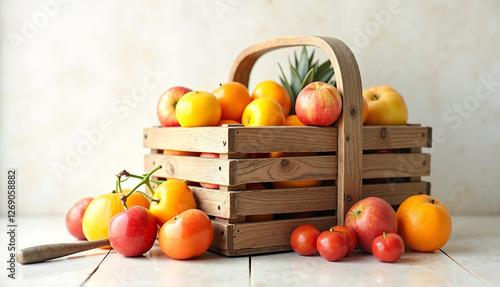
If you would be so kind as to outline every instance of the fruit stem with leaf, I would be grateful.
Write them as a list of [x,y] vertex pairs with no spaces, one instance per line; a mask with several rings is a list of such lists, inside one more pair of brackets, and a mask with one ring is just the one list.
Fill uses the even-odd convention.
[[291,110],[290,114],[295,114],[295,102],[298,95],[302,89],[310,83],[318,81],[330,84],[336,87],[336,81],[334,77],[334,70],[329,59],[320,64],[318,60],[314,60],[314,49],[309,56],[306,46],[303,46],[299,58],[297,54],[294,50],[294,63],[289,57],[290,75],[290,81],[286,76],[280,64],[278,63],[281,73],[280,79],[281,83],[289,92],[291,99]]
[[[116,188],[118,193],[123,193],[121,186],[121,182],[125,181],[131,177],[136,178],[141,180],[130,192],[121,196],[121,200],[123,205],[126,210],[127,208],[126,201],[129,196],[134,192],[138,192],[144,195],[148,200],[158,202],[158,200],[151,197],[144,192],[137,190],[140,186],[145,185],[147,186],[152,195],[154,195],[154,191],[151,185],[151,182],[158,184],[160,184],[164,181],[158,181],[150,179],[151,175],[158,170],[163,167],[160,165],[148,173],[141,176],[132,174],[125,170],[123,170],[116,175],[117,177]],[[126,179],[122,181],[121,179],[122,175],[126,177]]]

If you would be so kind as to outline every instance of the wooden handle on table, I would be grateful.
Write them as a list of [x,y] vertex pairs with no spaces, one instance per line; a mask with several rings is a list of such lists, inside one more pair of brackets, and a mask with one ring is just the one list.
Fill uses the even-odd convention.
[[52,259],[58,258],[80,252],[92,249],[111,245],[110,244],[109,239],[101,239],[103,240],[91,241],[80,242],[74,243],[64,243],[50,244],[35,246],[23,249],[19,251],[16,256],[17,262],[23,264],[37,263]]
[[363,148],[362,129],[362,87],[360,74],[357,62],[352,52],[346,44],[335,38],[305,35],[303,36],[291,36],[273,39],[255,44],[242,51],[233,65],[230,76],[229,81],[236,81],[248,86],[251,69],[259,57],[270,51],[281,48],[295,46],[314,46],[323,50],[329,58],[334,69],[337,84],[337,88],[343,99],[343,110],[338,121],[338,154],[337,203],[337,224],[343,224],[345,214],[354,203],[362,199],[362,152]]

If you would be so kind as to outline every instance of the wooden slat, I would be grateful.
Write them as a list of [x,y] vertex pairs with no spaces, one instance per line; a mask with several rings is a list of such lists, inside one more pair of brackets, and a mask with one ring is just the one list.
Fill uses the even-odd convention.
[[[170,156],[158,154],[146,154],[145,159],[145,170],[151,170],[160,164],[164,167],[154,174],[159,177],[184,179],[196,182],[205,182],[222,185],[238,185],[253,182],[267,182],[301,180],[333,180],[337,178],[336,156],[317,156],[274,158],[244,159],[215,159],[181,156]],[[425,153],[388,153],[384,154],[363,154],[362,178],[370,178],[413,177],[430,175],[430,155]]]
[[363,145],[363,150],[380,149],[395,149],[404,148],[427,147],[431,147],[431,138],[432,130],[430,127],[410,126],[364,126]]
[[337,127],[306,127],[284,126],[282,127],[242,127],[234,129],[234,152],[251,153],[282,152],[328,152],[337,150]]
[[153,127],[143,129],[143,146],[147,148],[178,150],[183,151],[202,152],[225,153],[229,153],[228,143],[229,141],[228,128],[216,127],[205,127],[201,128],[197,127],[193,128],[175,127],[161,128],[163,127]]
[[320,180],[331,179],[335,177],[337,168],[336,163],[336,156],[302,156],[300,157],[268,158],[241,160],[236,161],[236,174],[233,184],[238,184],[252,182],[274,182],[278,181],[309,180]]
[[[316,217],[293,219],[288,219],[259,222],[231,224],[215,220],[211,220],[214,227],[214,238],[212,245],[216,248],[224,250],[256,249],[274,246],[289,246],[290,242],[290,235],[295,228],[306,223],[312,224],[322,231],[323,231],[337,224],[337,218],[334,216],[324,216],[320,217]],[[252,254],[255,254],[253,250]]]
[[159,177],[184,179],[197,182],[204,182],[222,185],[235,185],[256,182],[268,182],[313,179],[322,180],[336,178],[336,156],[318,156],[275,158],[241,159],[218,159],[182,156],[172,156],[157,154],[145,154],[145,166],[146,170],[150,170],[161,164],[163,168],[157,171],[155,175]]
[[[337,127],[256,127],[228,126],[226,127],[205,127],[189,128],[171,127],[167,128],[159,127],[148,128],[144,129],[144,138],[143,143],[144,147],[159,151],[166,149],[201,152],[230,153],[244,153],[289,152],[330,152],[337,151]],[[431,146],[431,138],[432,128],[408,125],[406,126],[363,126],[363,150],[378,149],[393,149],[427,147]]]
[[224,191],[207,189],[200,187],[191,187],[199,208],[212,216],[231,219],[237,218],[238,216],[287,213],[313,211],[336,210],[336,186],[320,186],[322,187],[300,188],[272,189],[258,190]]
[[363,198],[374,196],[375,197],[379,197],[385,200],[392,205],[398,205],[402,203],[405,199],[413,195],[422,194],[430,194],[430,182],[403,182],[401,183],[375,184],[363,185]]
[[363,178],[382,178],[401,177],[422,176],[426,176],[430,175],[430,154],[422,153],[408,153],[394,154],[388,153],[386,154],[365,154],[363,157]]

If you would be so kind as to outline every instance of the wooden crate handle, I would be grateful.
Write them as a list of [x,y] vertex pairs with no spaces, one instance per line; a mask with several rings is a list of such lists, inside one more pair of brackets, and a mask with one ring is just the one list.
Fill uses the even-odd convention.
[[255,44],[242,51],[235,61],[232,68],[229,81],[236,81],[248,86],[250,73],[253,66],[259,57],[270,51],[285,47],[300,46],[314,46],[323,50],[329,58],[335,71],[337,87],[343,99],[343,110],[337,122],[338,130],[338,164],[337,195],[338,199],[337,208],[337,224],[343,224],[345,215],[351,206],[356,202],[362,199],[362,147],[363,143],[362,134],[362,87],[360,74],[357,62],[352,52],[346,44],[335,38],[304,35],[277,38]]

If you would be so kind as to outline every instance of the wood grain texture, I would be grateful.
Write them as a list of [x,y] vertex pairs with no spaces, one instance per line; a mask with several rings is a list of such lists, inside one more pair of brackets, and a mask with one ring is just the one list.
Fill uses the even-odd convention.
[[[269,247],[277,246],[286,247],[281,250],[290,250],[290,236],[293,230],[300,225],[307,223],[315,225],[321,230],[326,230],[337,223],[337,219],[333,216],[324,216],[320,217],[315,217],[295,219],[286,219],[261,222],[241,223],[231,224],[215,220],[211,220],[214,227],[214,238],[212,246],[221,250],[225,250],[229,251],[236,250],[251,249],[249,254],[254,254],[260,249],[267,253]],[[243,253],[227,252],[227,255],[240,255]]]
[[[144,128],[144,147],[150,148],[152,153],[161,153],[163,149],[202,152],[214,152],[224,154],[241,153],[239,154],[277,152],[334,152],[338,150],[337,133],[338,127],[287,127],[283,126],[269,127],[256,127],[229,126],[225,127],[168,128],[160,127]],[[363,150],[417,148],[431,147],[431,140],[432,129],[428,127],[408,125],[404,126],[363,126]]]
[[87,241],[71,243],[63,243],[49,244],[30,247],[21,250],[17,252],[16,257],[17,262],[23,264],[29,264],[42,262],[44,261],[58,258],[76,253],[92,249],[97,248],[109,246],[110,244],[108,239],[102,239],[104,240],[91,241]]
[[[274,158],[242,159],[215,159],[180,156],[173,156],[158,154],[145,154],[145,167],[148,171],[161,164],[163,168],[154,174],[161,177],[183,179],[198,182],[204,182],[222,185],[237,185],[255,182],[268,182],[302,180],[338,180],[337,156],[332,155]],[[430,154],[424,153],[387,153],[383,154],[368,154],[362,155],[363,163],[361,169],[363,178],[417,177],[430,175]]]

